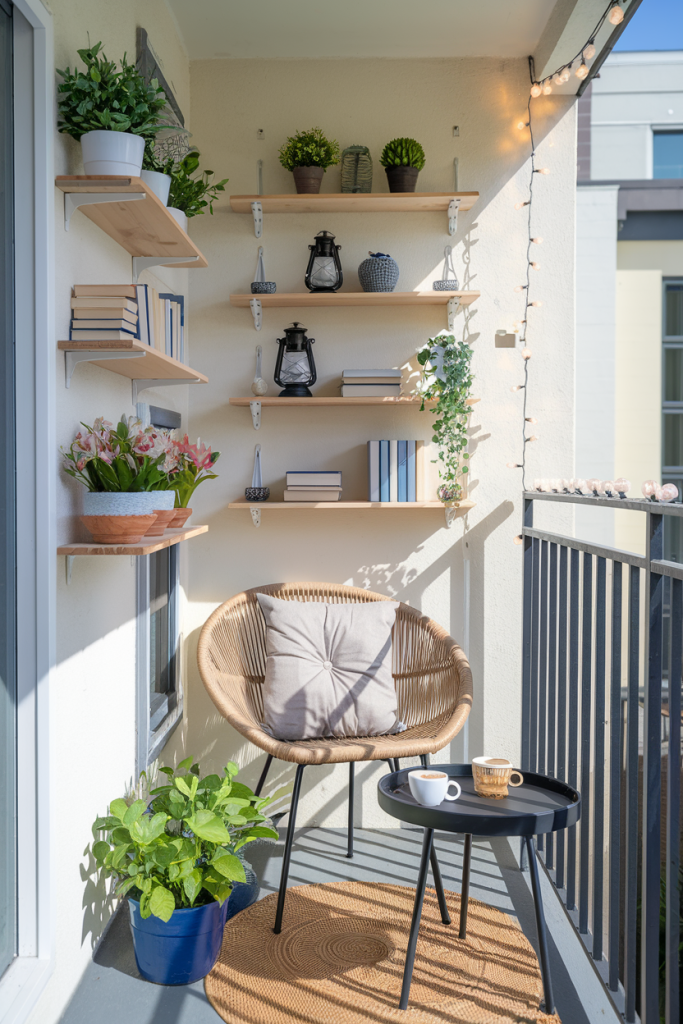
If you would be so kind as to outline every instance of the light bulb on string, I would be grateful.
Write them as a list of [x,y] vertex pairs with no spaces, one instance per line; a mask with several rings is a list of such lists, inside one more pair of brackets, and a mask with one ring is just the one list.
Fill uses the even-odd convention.
[[544,84],[542,89],[543,95],[550,95],[553,90],[550,80],[546,80]]
[[530,92],[531,97],[536,98],[540,96],[542,91],[541,87],[539,83],[533,83],[531,87]]
[[534,169],[534,173],[538,173],[541,174],[546,175],[550,174],[550,169],[546,167],[542,167],[544,168],[538,168]]
[[516,293],[520,293],[527,289],[529,287],[526,285],[516,285],[514,289],[515,294]]
[[530,205],[530,201],[518,201],[514,206],[514,210],[519,210],[526,206]]
[[586,47],[584,48],[583,52],[583,56],[584,60],[588,60],[592,59],[595,55],[596,49],[593,40],[590,40]]
[[588,66],[583,61],[575,72],[576,77],[582,80],[586,78],[589,72]]
[[522,545],[523,543],[523,537],[521,534],[516,536],[513,539],[513,543],[517,545]]
[[512,469],[522,468],[521,464],[519,464],[515,462],[507,462],[505,467]]
[[517,125],[518,130],[522,130],[525,128],[529,127],[529,122],[519,121]]
[[537,435],[532,435],[528,437],[525,437],[525,442],[528,443],[534,442],[540,439]]
[[570,63],[561,73],[561,77],[563,85],[564,84],[569,81],[571,74],[572,65]]
[[537,425],[538,421],[535,417],[525,417],[525,422],[527,422],[533,425]]
[[533,237],[529,240],[534,244],[542,244],[543,240],[544,239],[540,236],[536,237]]
[[537,307],[541,307],[542,305],[542,301],[540,300],[533,300],[532,302],[528,303],[528,306]]
[[561,72],[556,72],[552,77],[552,81],[554,85],[558,86],[563,84],[563,80]]
[[620,6],[619,7],[618,2],[612,9],[608,15],[608,19],[611,24],[615,26],[621,24],[624,18],[624,13]]
[[510,392],[516,393],[525,388],[525,385],[515,385],[510,388]]
[[532,350],[526,347],[521,350],[521,356],[525,362],[530,359],[532,355]]
[[530,264],[531,268],[537,271],[538,271],[542,268],[538,262],[531,261]]

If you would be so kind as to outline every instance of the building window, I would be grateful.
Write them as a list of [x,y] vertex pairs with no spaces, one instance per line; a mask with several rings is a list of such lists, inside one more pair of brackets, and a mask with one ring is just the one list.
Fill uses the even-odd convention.
[[[663,282],[663,375],[662,476],[663,482],[672,482],[679,488],[679,501],[683,495],[683,280],[669,280]],[[683,519],[665,516],[665,559],[683,562]]]
[[[180,674],[179,545],[138,558],[137,673],[137,714],[138,724],[137,763],[138,771],[144,770],[156,758],[182,717],[182,694]],[[175,412],[151,406],[138,406],[138,414],[143,421],[164,429],[175,429],[181,427],[181,416]]]
[[683,130],[653,132],[653,179],[668,179],[683,178]]

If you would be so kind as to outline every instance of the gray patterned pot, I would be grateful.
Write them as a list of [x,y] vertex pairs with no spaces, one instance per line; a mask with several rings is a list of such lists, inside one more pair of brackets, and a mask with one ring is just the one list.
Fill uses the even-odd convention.
[[249,501],[253,501],[255,502],[268,500],[270,493],[270,487],[249,487],[245,489],[245,498]]
[[277,287],[276,282],[260,281],[251,282],[251,292],[254,294],[275,294]]
[[[84,512],[85,516],[137,516],[152,515],[154,510],[158,492],[92,492],[86,491],[83,497]],[[174,498],[175,492],[169,492]]]
[[389,255],[381,253],[370,253],[368,258],[361,263],[358,269],[359,281],[364,292],[390,292],[394,290],[399,278],[399,266]]

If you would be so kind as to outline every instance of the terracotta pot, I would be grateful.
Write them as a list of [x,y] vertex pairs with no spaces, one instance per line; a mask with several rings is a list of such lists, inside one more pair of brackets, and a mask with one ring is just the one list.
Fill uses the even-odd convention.
[[293,175],[296,188],[298,194],[319,194],[324,172],[323,168],[314,166],[310,167],[298,167],[293,169]]
[[79,518],[91,534],[94,542],[100,544],[138,544],[147,531],[154,523],[157,516],[153,513],[145,515],[128,515],[124,516],[104,515],[97,516],[85,515]]
[[183,528],[192,514],[192,508],[176,508],[174,511],[174,516],[169,525],[169,527],[177,529],[178,528]]
[[158,537],[163,535],[166,529],[170,524],[175,515],[175,509],[165,510],[161,510],[155,509],[156,521],[151,524],[145,534],[146,537]]
[[415,192],[419,173],[418,169],[408,166],[385,167],[390,192],[395,193]]

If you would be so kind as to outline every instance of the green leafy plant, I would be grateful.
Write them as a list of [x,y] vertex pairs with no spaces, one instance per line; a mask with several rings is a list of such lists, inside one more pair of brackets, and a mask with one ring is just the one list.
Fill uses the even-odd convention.
[[397,138],[386,144],[380,158],[380,163],[385,167],[409,166],[422,171],[426,161],[423,148],[416,140],[408,138]]
[[123,798],[112,801],[107,816],[97,818],[93,826],[93,855],[102,875],[116,879],[115,892],[120,896],[129,893],[140,902],[142,917],[155,916],[167,922],[175,909],[204,905],[214,900],[222,904],[229,897],[233,882],[245,882],[244,863],[239,853],[246,844],[258,839],[277,839],[278,835],[261,811],[270,800],[257,797],[248,787],[236,781],[238,766],[231,762],[225,766],[222,779],[217,773],[201,778],[199,765],[189,756],[175,768],[161,768],[168,778],[168,783],[151,791],[154,798],[149,805],[140,798],[129,804]]
[[453,335],[441,334],[430,339],[418,352],[417,359],[424,371],[420,389],[422,396],[421,410],[425,409],[425,401],[436,401],[430,410],[436,417],[433,426],[433,440],[439,450],[439,475],[444,482],[439,489],[439,499],[445,502],[459,499],[463,491],[458,478],[468,472],[467,431],[468,400],[474,378],[470,368],[472,350],[465,341],[457,341]]
[[118,69],[116,61],[109,61],[102,50],[102,43],[98,42],[94,46],[76,51],[85,65],[85,71],[74,69],[57,70],[63,81],[58,87],[58,130],[79,140],[83,134],[95,130],[108,130],[136,134],[150,139],[159,130],[158,115],[166,103],[166,95],[155,78],[148,85],[135,66],[127,63],[125,53]]
[[338,163],[340,158],[340,148],[336,140],[328,140],[320,128],[313,128],[308,131],[298,132],[292,137],[288,137],[286,143],[279,149],[279,158],[282,165],[286,170],[291,171],[298,167],[308,167],[312,166],[321,167],[325,172],[327,167]]
[[166,161],[162,161],[156,157],[155,144],[153,139],[147,139],[145,143],[145,147],[143,155],[142,169],[170,175],[172,174],[174,162],[173,157],[169,157]]
[[225,192],[225,186],[229,179],[224,179],[217,183],[211,184],[210,180],[214,173],[212,170],[205,170],[197,177],[192,177],[198,169],[200,155],[198,151],[192,150],[186,155],[174,169],[170,171],[172,177],[168,205],[185,213],[188,218],[203,214],[208,205],[209,211],[213,215],[213,203],[219,198],[218,193]]

